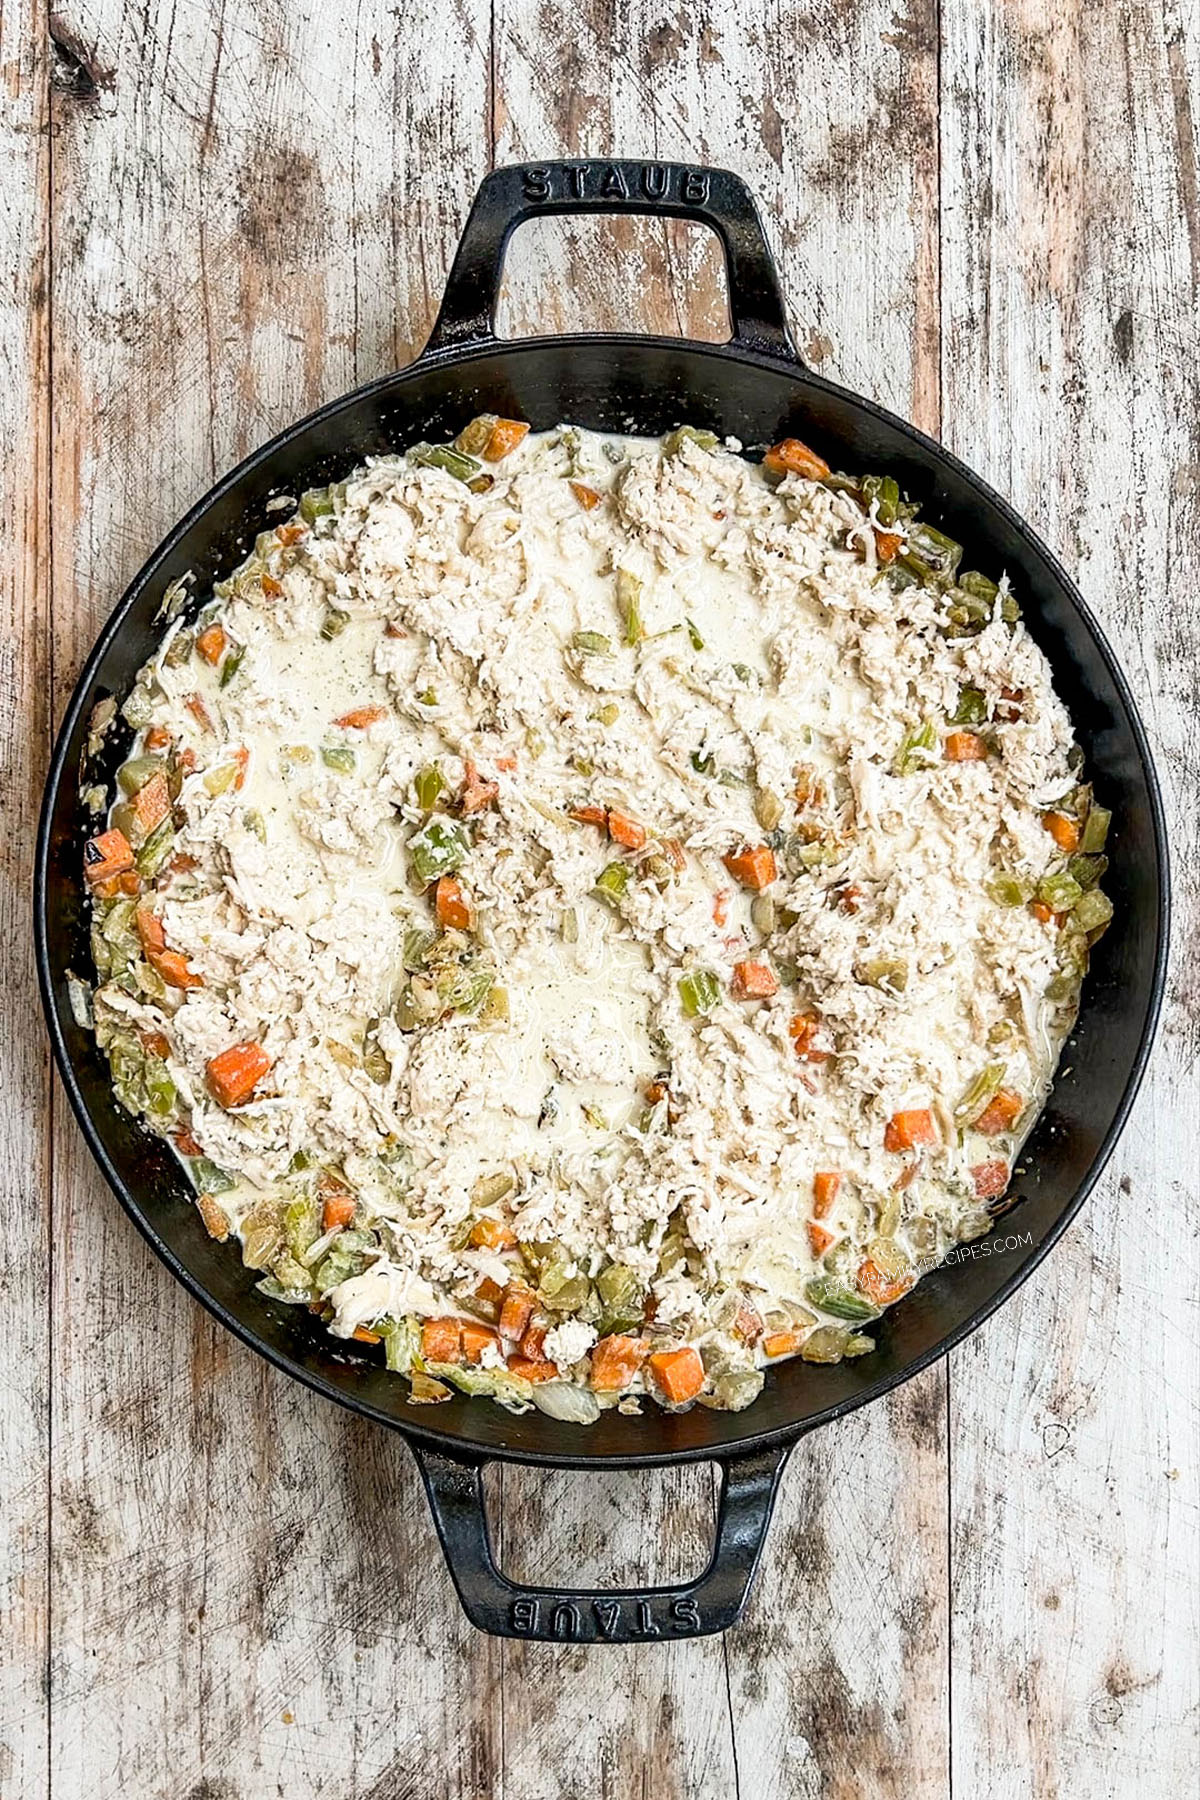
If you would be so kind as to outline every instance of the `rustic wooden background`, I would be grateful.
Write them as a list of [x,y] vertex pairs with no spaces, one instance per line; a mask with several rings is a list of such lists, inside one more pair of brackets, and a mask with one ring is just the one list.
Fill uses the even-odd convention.
[[[0,391],[4,798],[0,1037],[4,1070],[0,1568],[1,1800],[528,1799],[585,1795],[611,1800],[1174,1799],[1194,1791],[1197,1758],[1198,1144],[1200,777],[1200,225],[1195,108],[1200,12],[1195,0],[756,0],[734,9],[521,5],[513,0],[65,2],[0,2]],[[1171,806],[1178,902],[1173,986],[1150,1082],[1099,1193],[1040,1275],[951,1361],[796,1451],[746,1622],[725,1639],[623,1650],[504,1645],[473,1633],[459,1613],[405,1446],[303,1393],[224,1335],[169,1281],[102,1188],[48,1070],[28,948],[31,842],[50,733],[93,635],[147,551],[225,466],[311,406],[407,360],[421,347],[474,185],[496,160],[608,152],[726,162],[757,188],[809,361],[939,434],[1038,521],[1096,605],[1141,699]],[[687,229],[531,226],[514,247],[507,305],[512,330],[623,323],[720,336],[724,313],[717,257]],[[712,1482],[696,1471],[639,1478],[497,1474],[493,1495],[513,1572],[658,1578],[699,1561],[711,1520]]]

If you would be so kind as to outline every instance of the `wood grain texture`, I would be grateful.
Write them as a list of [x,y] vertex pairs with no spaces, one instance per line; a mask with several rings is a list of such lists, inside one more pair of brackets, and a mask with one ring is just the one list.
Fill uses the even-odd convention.
[[47,1664],[50,1436],[46,1388],[50,1317],[48,1297],[49,1222],[48,1077],[46,1044],[35,1025],[37,998],[28,928],[33,841],[49,723],[47,628],[49,349],[47,325],[49,214],[46,62],[29,7],[0,6],[0,351],[0,777],[6,824],[0,838],[0,1033],[4,1109],[0,1140],[0,1200],[5,1224],[0,1293],[6,1340],[5,1368],[0,1378],[0,1795],[39,1797],[45,1790],[48,1740]]
[[1200,1463],[1200,1353],[1196,1310],[1200,1019],[1196,712],[1200,618],[1192,569],[1200,552],[1195,133],[1191,99],[1200,62],[1200,17],[1129,0],[1108,7],[1009,5],[981,19],[969,9],[945,11],[942,189],[949,219],[944,294],[946,440],[1031,516],[1080,580],[1135,687],[1164,775],[1176,880],[1175,975],[1148,1089],[1097,1193],[1047,1265],[952,1362],[950,1503],[954,1522],[953,1773],[960,1792],[986,1767],[994,1800],[1184,1794],[1196,1782],[1197,1712],[1197,1636],[1197,1476]]
[[[934,0],[801,0],[664,14],[633,0],[564,12],[530,0],[421,0],[409,7],[227,0],[214,9],[101,0],[46,9],[0,4],[0,267],[0,546],[5,585],[3,974],[5,1317],[17,1353],[0,1388],[0,1800],[426,1800],[536,1800],[587,1793],[613,1800],[1024,1800],[1175,1800],[1195,1786],[1198,1685],[1198,1058],[1200,604],[1189,572],[1200,554],[1200,198],[1196,117],[1200,22],[1193,0],[936,5]],[[224,466],[306,409],[409,358],[422,343],[473,188],[491,160],[609,152],[721,162],[745,174],[760,197],[804,354],[818,368],[941,434],[1026,510],[1079,574],[1136,685],[1168,785],[1179,901],[1174,986],[1154,1075],[1100,1193],[1038,1277],[945,1367],[797,1447],[745,1623],[721,1641],[587,1650],[489,1642],[462,1619],[404,1446],[302,1393],[212,1326],[153,1261],[98,1181],[60,1098],[54,1109],[53,1218],[48,1220],[46,1062],[24,945],[32,826],[47,736],[97,628],[147,551]],[[513,241],[501,316],[512,332],[583,326],[724,335],[724,289],[715,242],[685,227],[587,220],[537,224]],[[634,1478],[507,1471],[490,1483],[503,1563],[514,1575],[602,1582],[671,1578],[706,1555],[714,1487],[702,1468]]]

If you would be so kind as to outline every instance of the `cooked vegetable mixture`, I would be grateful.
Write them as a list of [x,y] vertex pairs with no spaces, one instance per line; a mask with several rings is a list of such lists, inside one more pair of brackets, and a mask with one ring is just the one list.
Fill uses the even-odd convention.
[[210,1234],[236,1238],[265,1295],[318,1313],[335,1337],[374,1345],[424,1403],[464,1390],[585,1424],[609,1406],[746,1408],[773,1362],[871,1355],[870,1325],[958,1241],[982,1234],[1005,1202],[1016,1152],[1043,1102],[1109,902],[1101,889],[1109,814],[1092,800],[1068,719],[1006,581],[960,570],[961,547],[918,518],[889,475],[840,475],[794,438],[754,462],[688,425],[654,442],[479,417],[450,445],[420,445],[299,498],[188,623],[183,589],[168,595],[169,628],[121,710],[136,735],[85,859],[98,987],[74,982],[74,1001],[109,1056],[117,1097],[184,1160]]

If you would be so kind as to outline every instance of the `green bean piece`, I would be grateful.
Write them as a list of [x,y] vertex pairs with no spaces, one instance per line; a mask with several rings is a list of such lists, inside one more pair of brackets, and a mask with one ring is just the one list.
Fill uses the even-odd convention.
[[763,937],[769,937],[776,928],[777,916],[777,903],[771,896],[766,894],[757,894],[751,902],[751,921]]
[[984,691],[968,686],[961,689],[957,706],[950,722],[957,725],[975,725],[985,723],[987,719],[987,703]]
[[909,526],[907,546],[898,559],[921,581],[927,585],[942,587],[952,585],[962,554],[962,546],[929,524],[915,521]]
[[419,442],[408,451],[408,459],[417,466],[441,469],[467,485],[482,472],[478,460],[448,445],[434,445]]
[[574,633],[571,642],[574,649],[584,655],[607,655],[612,653],[611,640],[603,634],[595,631],[579,631]]
[[336,772],[347,773],[353,772],[357,766],[357,756],[355,750],[347,744],[323,744],[320,749],[321,759],[325,765]]
[[437,932],[422,928],[411,928],[406,933],[403,950],[403,964],[406,971],[410,973],[418,972],[425,967],[427,955],[437,941]]
[[1111,920],[1114,911],[1112,902],[1098,887],[1084,892],[1074,907],[1073,916],[1076,924],[1089,934],[1101,932]]
[[684,444],[689,441],[705,451],[713,451],[718,447],[719,441],[718,435],[710,430],[685,425],[677,428],[666,436],[663,443],[663,454],[665,458],[672,458],[679,454]]
[[635,646],[646,635],[641,612],[641,599],[644,584],[637,576],[624,569],[618,569],[616,575],[617,606],[624,625],[624,641],[627,646]]
[[1112,816],[1110,810],[1093,804],[1088,811],[1082,829],[1080,849],[1087,854],[1097,854],[1104,849]]
[[238,672],[244,661],[246,653],[246,645],[237,645],[227,653],[222,663],[218,683],[220,690],[228,687]]
[[806,1297],[816,1306],[835,1317],[853,1321],[865,1321],[879,1316],[880,1308],[866,1298],[831,1276],[819,1276],[808,1281],[805,1288]]
[[933,765],[938,759],[940,748],[938,733],[932,721],[927,719],[922,725],[909,732],[901,745],[893,764],[893,773],[902,777],[911,775],[922,769]]
[[959,1126],[971,1125],[980,1117],[1002,1085],[1006,1071],[1005,1063],[996,1062],[988,1065],[973,1078],[954,1109],[954,1119]]
[[172,854],[176,836],[172,819],[169,814],[152,833],[135,856],[135,866],[143,878],[150,879],[158,873]]
[[859,488],[863,501],[869,508],[872,501],[876,502],[876,519],[881,526],[887,528],[896,522],[900,500],[900,491],[897,481],[891,476],[866,475],[861,480]]
[[1050,871],[1039,882],[1037,888],[1037,898],[1055,912],[1069,911],[1077,905],[1083,891],[1078,881],[1066,870]]
[[977,571],[967,571],[958,577],[957,586],[965,593],[978,600],[985,602],[990,610],[1000,592],[998,584]]
[[717,975],[709,969],[698,968],[689,972],[679,980],[678,989],[684,1014],[690,1018],[706,1015],[717,1005],[721,997],[721,987]]
[[408,852],[414,873],[422,885],[427,885],[443,875],[455,872],[460,868],[469,850],[469,842],[461,826],[450,820],[434,815],[409,841]]
[[593,893],[615,907],[624,897],[628,889],[631,873],[629,865],[623,862],[615,861],[605,866],[597,878]]
[[439,765],[435,762],[418,770],[414,778],[414,789],[417,802],[423,812],[430,813],[436,808],[438,800],[446,787],[445,779]]
[[692,620],[688,617],[685,621],[688,636],[692,648],[698,652],[703,650],[705,646],[703,637]]
[[342,633],[350,621],[350,614],[342,609],[330,605],[326,610],[320,630],[321,637],[327,641],[331,641]]

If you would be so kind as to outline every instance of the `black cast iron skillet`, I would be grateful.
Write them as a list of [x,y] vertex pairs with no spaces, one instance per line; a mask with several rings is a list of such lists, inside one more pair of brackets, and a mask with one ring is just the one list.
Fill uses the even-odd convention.
[[[241,1340],[314,1390],[405,1434],[418,1460],[453,1578],[468,1616],[486,1631],[534,1638],[625,1641],[720,1631],[738,1618],[761,1548],[784,1460],[802,1434],[890,1390],[959,1342],[1031,1273],[1093,1187],[1129,1112],[1148,1055],[1164,980],[1169,876],[1161,802],[1144,734],[1123,675],[1083,600],[1032,531],[977,476],[916,429],[808,371],[791,346],[775,269],[748,188],[725,171],[661,164],[564,162],[499,169],[483,182],[468,221],[431,339],[416,363],[322,409],[252,455],[192,510],[136,577],[87,661],[58,738],[41,818],[35,885],[37,955],[48,1023],[63,1082],[90,1147],[118,1198],[171,1272]],[[272,497],[343,476],[366,455],[451,436],[479,410],[526,418],[538,430],[566,420],[601,430],[657,435],[683,421],[738,436],[750,450],[794,433],[843,469],[892,471],[929,517],[966,545],[970,565],[1008,573],[1075,722],[1101,797],[1114,811],[1109,882],[1116,916],[1096,955],[1063,1073],[1024,1153],[1019,1203],[988,1238],[931,1274],[875,1327],[876,1352],[832,1368],[791,1362],[770,1372],[762,1398],[746,1413],[606,1414],[588,1429],[459,1397],[434,1409],[411,1406],[406,1385],[356,1346],[340,1348],[305,1311],[266,1302],[234,1252],[209,1240],[173,1159],[114,1103],[106,1062],[71,1018],[64,975],[90,971],[80,849],[90,824],[77,795],[88,716],[98,697],[123,694],[156,641],[163,588],[190,570],[201,594],[278,515],[265,511]],[[514,1585],[495,1566],[483,1511],[480,1470],[490,1458],[587,1469],[715,1459],[723,1474],[715,1546],[709,1567],[691,1583],[631,1592],[584,1592]],[[498,341],[493,320],[505,245],[515,225],[540,213],[649,212],[710,225],[725,249],[733,338],[719,345],[617,334]],[[93,775],[109,778],[125,747],[114,740]]]

